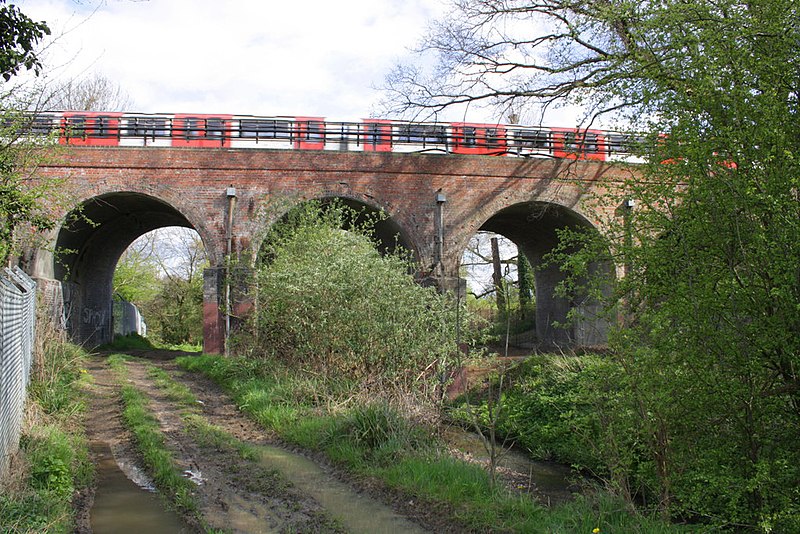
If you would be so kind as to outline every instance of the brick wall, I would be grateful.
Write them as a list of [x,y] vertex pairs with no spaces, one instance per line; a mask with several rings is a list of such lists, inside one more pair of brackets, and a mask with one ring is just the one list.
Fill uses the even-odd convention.
[[[411,154],[228,149],[154,148],[74,148],[60,153],[56,161],[39,169],[40,177],[66,178],[66,189],[73,197],[73,205],[104,194],[110,203],[121,192],[145,195],[153,201],[145,207],[119,198],[118,211],[139,209],[139,219],[157,217],[160,209],[177,211],[201,235],[213,268],[221,265],[226,249],[227,187],[236,187],[233,238],[234,252],[255,252],[265,229],[294,203],[311,198],[343,197],[386,210],[424,266],[436,267],[436,196],[440,191],[447,199],[442,206],[443,236],[440,276],[457,277],[460,257],[470,237],[498,212],[513,205],[529,204],[561,206],[584,222],[602,230],[606,218],[614,215],[611,208],[586,203],[596,194],[618,185],[635,170],[624,165],[549,159]],[[206,303],[205,314],[209,332],[219,330],[219,325],[208,324],[214,303]],[[530,232],[536,232],[536,224],[530,223]]]

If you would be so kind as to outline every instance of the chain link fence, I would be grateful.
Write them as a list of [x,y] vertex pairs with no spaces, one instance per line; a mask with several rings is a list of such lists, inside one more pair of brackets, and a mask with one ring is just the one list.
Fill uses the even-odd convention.
[[29,381],[34,343],[36,308],[36,283],[18,268],[4,268],[0,275],[0,480],[5,474],[11,456],[17,451],[27,387]]

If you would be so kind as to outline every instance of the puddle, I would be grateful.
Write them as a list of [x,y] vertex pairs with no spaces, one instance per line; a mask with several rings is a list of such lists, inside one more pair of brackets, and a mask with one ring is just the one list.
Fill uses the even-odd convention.
[[[194,532],[173,512],[166,510],[163,503],[153,491],[152,484],[143,473],[129,462],[122,461],[119,466],[109,446],[104,443],[92,443],[92,450],[97,460],[97,485],[93,507],[90,513],[92,530],[94,534],[112,533],[117,534],[172,534]],[[122,470],[132,473],[137,482],[132,481]]]
[[389,507],[365,495],[360,494],[347,485],[333,478],[312,461],[302,456],[272,446],[260,446],[261,464],[268,468],[276,469],[300,490],[306,492],[321,504],[331,516],[339,521],[348,532],[369,534],[422,533],[427,532],[414,523],[396,513]]
[[[576,474],[569,468],[556,463],[532,460],[527,454],[519,450],[511,448],[504,451],[498,463],[500,467],[504,467],[528,477],[535,488],[552,503],[556,504],[572,500],[575,486],[572,482]],[[489,456],[480,437],[476,434],[457,427],[450,427],[442,433],[445,441],[452,447],[467,453],[476,460],[488,462]]]

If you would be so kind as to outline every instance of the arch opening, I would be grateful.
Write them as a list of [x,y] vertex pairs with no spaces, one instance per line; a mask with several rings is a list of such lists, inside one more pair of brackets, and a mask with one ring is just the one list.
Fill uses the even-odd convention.
[[64,321],[67,330],[74,341],[90,346],[96,346],[112,341],[114,336],[113,287],[114,273],[121,256],[137,238],[154,230],[169,227],[194,228],[187,218],[171,205],[155,197],[135,192],[115,192],[87,199],[67,216],[55,240],[55,254],[52,266],[52,278],[61,282],[64,305]]
[[[598,231],[592,224],[575,211],[560,205],[543,202],[524,202],[507,207],[495,213],[479,227],[479,232],[506,238],[506,251],[501,253],[506,264],[516,266],[517,261],[507,261],[515,256],[524,257],[531,266],[533,282],[532,297],[536,299],[530,334],[519,336],[524,347],[547,349],[558,347],[585,347],[602,346],[607,342],[608,322],[601,312],[601,305],[585,294],[575,294],[565,298],[557,294],[557,288],[566,276],[560,265],[552,261],[546,261],[548,255],[559,243],[559,231],[565,228]],[[590,268],[603,278],[603,293],[610,291],[613,281],[614,266],[598,262]],[[507,279],[517,282],[519,278],[514,269],[509,269]]]
[[[319,202],[323,210],[330,206],[337,204],[352,211],[355,216],[352,220],[345,221],[347,225],[351,224],[357,227],[371,219],[376,221],[372,227],[373,233],[372,237],[376,247],[381,254],[388,254],[402,251],[411,255],[414,260],[418,259],[416,248],[412,245],[411,241],[398,223],[381,208],[347,197],[327,197],[319,199],[306,201],[299,203],[278,219],[278,223],[288,221],[289,214],[296,210],[300,210],[310,202]],[[258,262],[263,261],[265,257],[264,246],[269,240],[270,227],[267,231],[258,253]]]

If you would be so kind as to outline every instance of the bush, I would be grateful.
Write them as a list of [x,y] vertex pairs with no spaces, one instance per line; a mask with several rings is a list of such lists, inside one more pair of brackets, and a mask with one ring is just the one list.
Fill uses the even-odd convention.
[[263,255],[270,260],[257,273],[258,299],[259,304],[254,323],[259,351],[271,353],[291,365],[302,367],[328,378],[353,381],[362,389],[391,385],[406,391],[419,384],[421,379],[436,380],[438,372],[455,351],[455,310],[451,300],[430,288],[421,288],[410,273],[410,264],[398,254],[380,255],[370,237],[370,223],[354,225],[359,216],[344,206],[310,203],[299,208],[270,234]]

